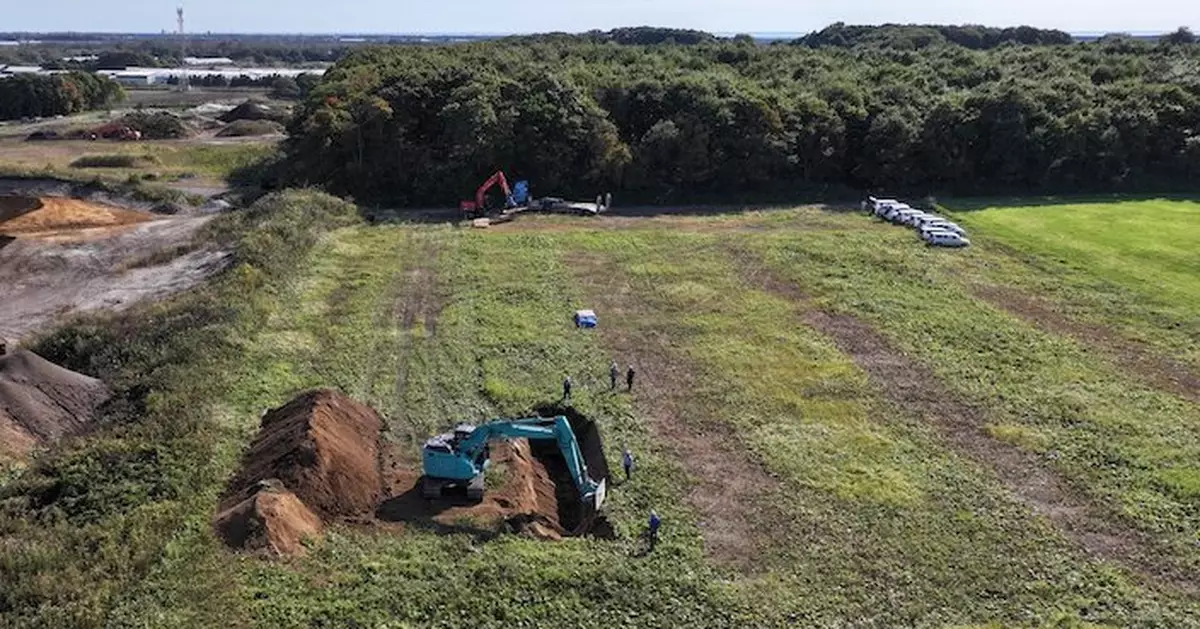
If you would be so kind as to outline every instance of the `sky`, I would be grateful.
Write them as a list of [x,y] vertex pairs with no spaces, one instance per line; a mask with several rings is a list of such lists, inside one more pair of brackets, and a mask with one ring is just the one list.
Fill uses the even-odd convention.
[[[1192,0],[804,0],[454,0],[433,1],[390,0],[180,0],[185,7],[188,32],[285,33],[519,33],[605,29],[621,26],[649,25],[699,29],[717,33],[809,32],[839,21],[850,24],[905,23],[969,23],[996,26],[1030,25],[1076,32],[1165,32],[1183,25],[1200,28],[1200,1]],[[176,0],[0,0],[0,31],[68,31],[155,32],[174,29]]]

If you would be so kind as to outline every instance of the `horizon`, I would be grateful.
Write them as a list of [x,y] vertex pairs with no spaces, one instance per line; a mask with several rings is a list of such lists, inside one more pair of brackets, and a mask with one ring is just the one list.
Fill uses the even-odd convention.
[[[188,33],[259,34],[459,35],[487,36],[607,30],[625,25],[653,25],[718,33],[805,34],[839,22],[850,24],[974,24],[1002,28],[1024,25],[1073,33],[1170,32],[1182,25],[1200,25],[1200,5],[1174,0],[1146,0],[1136,5],[1110,0],[1061,0],[1052,4],[1039,0],[1011,0],[1003,5],[983,0],[914,0],[880,5],[873,0],[849,0],[833,5],[808,6],[788,0],[586,0],[564,4],[549,0],[512,0],[502,3],[467,0],[438,4],[385,0],[345,0],[333,11],[313,0],[293,0],[284,10],[276,3],[259,0],[207,0],[203,3],[183,3]],[[117,7],[76,0],[45,0],[6,8],[2,30],[9,33],[52,33],[163,34],[176,31],[176,3],[159,0],[127,0]]]
[[[513,37],[555,34],[581,35],[591,32],[608,32],[616,29],[635,28],[694,30],[707,33],[719,38],[730,38],[742,35],[758,37],[802,37],[832,25],[832,23],[819,28],[803,31],[728,31],[718,32],[659,25],[630,25],[601,29],[524,31],[483,31],[479,32],[437,31],[362,32],[348,31],[188,31],[187,35],[211,37],[219,36],[330,37]],[[174,36],[178,33],[168,30],[151,31],[89,30],[49,30],[45,31],[11,30],[0,32],[5,35],[73,35],[142,36]],[[1097,36],[1110,35],[1155,36],[1168,34],[1182,27],[1193,31],[1190,26],[1183,25],[1161,30],[1064,30],[1030,24],[1020,25],[1047,30],[1061,30],[1072,36]],[[959,23],[887,23],[846,23],[847,26],[979,26],[987,28],[1012,28],[1015,26],[998,26],[987,24]]]

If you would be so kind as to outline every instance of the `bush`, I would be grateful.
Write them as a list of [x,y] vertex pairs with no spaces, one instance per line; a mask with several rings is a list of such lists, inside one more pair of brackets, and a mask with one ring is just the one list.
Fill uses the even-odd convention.
[[284,126],[274,121],[266,120],[237,120],[228,125],[217,133],[217,137],[241,137],[258,136],[278,134],[284,131]]
[[75,168],[137,168],[145,166],[159,164],[160,160],[155,155],[113,154],[105,154],[103,155],[85,155],[71,162],[70,167]]
[[153,112],[136,111],[125,116],[118,123],[140,132],[143,139],[179,139],[189,137],[192,133],[182,119],[171,113],[163,111]]

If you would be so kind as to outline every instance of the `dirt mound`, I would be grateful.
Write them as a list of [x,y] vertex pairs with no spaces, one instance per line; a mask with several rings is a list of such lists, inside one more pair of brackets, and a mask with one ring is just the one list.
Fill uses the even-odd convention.
[[224,122],[229,123],[241,120],[270,120],[278,122],[283,122],[286,118],[286,113],[273,109],[265,104],[253,101],[246,101],[233,109],[219,116],[218,119]]
[[137,224],[153,220],[153,216],[148,213],[124,209],[92,202],[68,198],[52,197],[39,198],[15,196],[0,197],[0,234],[14,236],[102,227],[112,227]]
[[253,497],[259,491],[262,480],[277,479],[315,513],[328,520],[374,512],[380,498],[381,483],[378,465],[378,443],[381,427],[380,418],[374,410],[332,390],[323,389],[306,393],[263,416],[259,433],[244,456],[241,472],[232,481],[222,503],[226,510]]
[[110,392],[102,381],[60,367],[27,350],[20,349],[0,357],[0,450],[19,456],[26,454],[36,445],[53,442],[80,430],[94,419],[97,407],[110,397]]
[[214,523],[217,532],[230,546],[244,550],[264,552],[278,556],[305,554],[304,540],[319,537],[323,530],[322,521],[296,495],[289,491],[277,480],[263,481],[255,494],[218,515]]

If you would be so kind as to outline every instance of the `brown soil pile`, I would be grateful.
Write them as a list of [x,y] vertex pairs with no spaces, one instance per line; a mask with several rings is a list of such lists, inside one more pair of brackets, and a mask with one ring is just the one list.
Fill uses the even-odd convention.
[[153,220],[153,216],[144,212],[134,211],[82,200],[56,197],[37,198],[14,196],[0,196],[0,234],[16,236],[50,232],[133,225]]
[[501,485],[494,488],[491,478],[482,502],[474,503],[448,497],[442,500],[426,501],[421,494],[421,467],[393,457],[385,467],[389,495],[394,496],[382,504],[376,514],[380,520],[405,523],[443,531],[462,531],[483,534],[492,534],[507,530],[522,532],[539,538],[556,540],[567,534],[560,520],[558,500],[553,475],[533,453],[528,440],[518,439],[507,442],[495,442],[491,447],[489,477],[500,479]]
[[381,484],[378,466],[378,442],[382,422],[374,410],[336,391],[322,389],[306,393],[263,416],[259,433],[244,456],[241,472],[232,481],[223,504],[227,507],[250,498],[257,492],[261,481],[277,479],[318,515],[327,518],[349,517],[374,511],[380,498]]
[[94,419],[97,407],[110,397],[110,392],[102,381],[60,367],[27,350],[20,349],[0,357],[0,452],[6,452],[10,455],[23,456],[37,445],[51,443],[80,430]]
[[280,556],[301,555],[306,551],[303,542],[307,539],[319,538],[323,530],[322,521],[296,495],[282,487],[278,481],[266,481],[254,495],[217,515],[214,525],[219,535],[230,545],[237,548]]
[[382,425],[376,411],[333,390],[323,389],[306,393],[263,416],[259,433],[244,456],[241,470],[230,483],[214,523],[217,532],[232,547],[250,550],[268,550],[277,554],[291,554],[302,551],[301,539],[320,534],[323,521],[373,513],[380,499],[381,483],[378,465],[378,441]]

